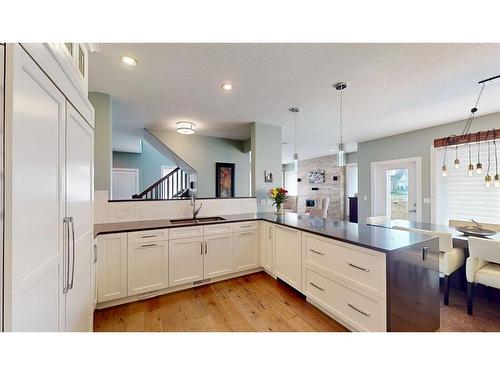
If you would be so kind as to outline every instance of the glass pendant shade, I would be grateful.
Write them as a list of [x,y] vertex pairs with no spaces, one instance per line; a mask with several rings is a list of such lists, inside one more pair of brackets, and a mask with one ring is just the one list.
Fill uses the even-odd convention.
[[442,176],[445,176],[443,177],[447,176],[447,168],[445,164],[443,164],[442,169]]
[[459,169],[460,165],[460,161],[458,158],[454,160],[454,167],[455,169]]
[[482,174],[482,165],[481,163],[477,163],[476,166],[476,170],[477,174]]
[[339,143],[338,147],[337,160],[337,166],[342,167],[346,166],[346,159],[345,146],[343,143]]
[[496,188],[500,188],[500,175],[496,174],[494,177],[494,187]]
[[468,176],[473,176],[474,169],[474,165],[473,164],[469,164],[468,169]]
[[294,170],[297,171],[298,169],[298,153],[294,153],[294,162],[293,160]]
[[491,187],[492,179],[490,175],[486,175],[485,178],[485,186],[486,188],[490,188]]

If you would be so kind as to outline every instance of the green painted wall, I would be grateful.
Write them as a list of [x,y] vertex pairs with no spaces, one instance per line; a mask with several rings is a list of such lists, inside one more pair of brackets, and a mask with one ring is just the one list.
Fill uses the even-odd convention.
[[188,164],[198,172],[198,189],[197,193],[199,197],[215,197],[215,168],[216,162],[232,163],[236,163],[235,176],[235,196],[240,197],[246,197],[250,196],[250,165],[249,154],[244,151],[244,141],[196,135],[182,135],[172,131],[148,129],[151,133]]
[[142,191],[157,181],[161,178],[161,166],[170,166],[175,167],[176,165],[171,160],[167,158],[159,152],[147,142],[143,141],[142,144],[142,152],[140,160],[140,190]]
[[[456,122],[449,123],[416,131],[401,134],[360,143],[358,145],[357,158],[358,156],[358,207],[359,223],[365,222],[365,218],[371,215],[371,162],[416,157],[422,157],[422,198],[430,198],[431,187],[430,184],[430,148],[435,138],[445,137],[452,134],[461,134],[463,128],[465,124],[465,120]],[[489,115],[478,117],[474,120],[471,131],[475,132],[482,130],[492,129],[499,126],[500,120],[500,112]],[[424,204],[422,201],[422,220],[428,222],[431,220],[431,211],[430,204]]]
[[[277,126],[259,123],[253,123],[251,126],[252,174],[252,193],[257,199],[257,211],[260,212],[274,211],[274,206],[269,205],[263,200],[267,200],[267,194],[270,188],[283,185],[282,161],[281,148],[281,127]],[[273,174],[273,183],[267,183],[264,181],[265,171],[271,171]]]
[[94,186],[95,190],[106,190],[110,193],[111,187],[112,161],[112,100],[110,95],[96,92],[89,92],[89,99],[95,109],[95,122],[94,145]]

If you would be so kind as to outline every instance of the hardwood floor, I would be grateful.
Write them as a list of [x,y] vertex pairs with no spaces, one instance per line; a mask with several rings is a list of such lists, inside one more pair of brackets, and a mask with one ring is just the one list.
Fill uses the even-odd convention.
[[173,331],[177,332],[188,331],[205,332],[209,331],[224,332],[235,331],[239,332],[250,331],[268,332],[272,331],[335,332],[345,332],[347,329],[307,302],[303,296],[286,285],[262,272],[165,295],[142,301],[95,311],[94,331]]
[[[307,302],[303,296],[286,285],[262,272],[165,295],[142,301],[95,311],[94,331],[167,331],[226,332],[235,331],[240,332],[251,331],[268,332],[272,331],[337,332],[347,331],[344,327]],[[465,292],[452,288],[450,295],[450,306],[444,306],[441,301],[441,331],[500,331],[500,301],[489,302],[486,298],[475,297],[474,316],[469,316],[466,311],[466,297]]]

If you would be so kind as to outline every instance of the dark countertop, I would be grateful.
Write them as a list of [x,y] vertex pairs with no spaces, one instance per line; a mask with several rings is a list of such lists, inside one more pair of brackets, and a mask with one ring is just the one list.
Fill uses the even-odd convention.
[[[387,228],[391,228],[395,226],[418,229],[423,230],[439,232],[447,232],[452,234],[453,242],[453,247],[468,248],[468,237],[459,231],[454,227],[442,224],[437,224],[422,222],[417,222],[405,220],[388,220],[381,223],[371,225],[373,226]],[[494,240],[500,240],[500,233],[494,234],[496,235],[485,237]]]
[[210,223],[182,224],[171,224],[169,219],[98,224],[94,225],[94,235],[134,231],[183,227],[195,225],[209,225],[244,221],[261,220],[297,229],[329,238],[380,251],[388,252],[416,244],[434,238],[430,236],[376,226],[324,219],[293,213],[286,213],[282,215],[276,215],[272,213],[258,213],[252,214],[220,215],[227,220]]

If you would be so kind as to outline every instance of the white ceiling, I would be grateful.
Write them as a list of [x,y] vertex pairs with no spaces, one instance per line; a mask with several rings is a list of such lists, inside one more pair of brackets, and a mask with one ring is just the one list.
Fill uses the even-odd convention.
[[[339,141],[339,94],[331,85],[344,80],[349,86],[344,93],[344,136],[348,144],[348,151],[356,150],[358,142],[445,123],[466,118],[475,101],[480,88],[477,81],[500,73],[500,44],[100,44],[101,52],[91,56],[89,90],[110,93],[114,99],[114,133],[137,134],[135,129],[148,128],[174,129],[176,121],[189,120],[196,123],[199,134],[239,139],[249,138],[249,123],[256,121],[283,127],[283,160],[288,163],[292,158],[293,145],[292,118],[288,107],[297,106],[302,110],[299,115],[298,146],[300,158],[308,158],[328,154]],[[477,115],[500,111],[500,81],[487,86]],[[139,59],[139,65],[132,67],[123,65],[119,58],[123,53]],[[126,136],[115,138],[115,149],[131,149],[125,140]],[[237,87],[231,92],[224,92],[220,87],[224,81],[233,82]]]

